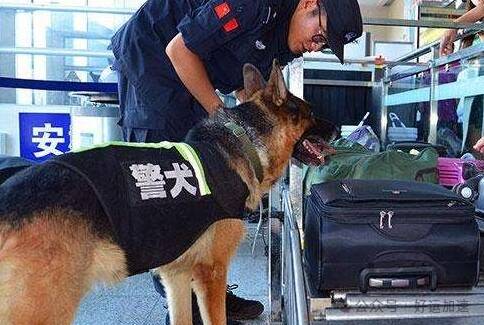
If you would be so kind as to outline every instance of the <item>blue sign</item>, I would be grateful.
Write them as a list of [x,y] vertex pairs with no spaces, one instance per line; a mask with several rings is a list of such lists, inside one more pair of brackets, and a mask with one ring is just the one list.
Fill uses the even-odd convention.
[[19,113],[20,156],[29,159],[40,162],[69,151],[70,147],[70,139],[71,119],[70,114],[60,113]]

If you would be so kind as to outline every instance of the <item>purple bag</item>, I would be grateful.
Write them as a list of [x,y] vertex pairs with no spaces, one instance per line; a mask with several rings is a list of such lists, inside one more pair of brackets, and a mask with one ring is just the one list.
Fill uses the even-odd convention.
[[380,152],[380,143],[378,138],[370,126],[360,126],[347,137],[347,140],[358,143],[370,150],[376,152]]

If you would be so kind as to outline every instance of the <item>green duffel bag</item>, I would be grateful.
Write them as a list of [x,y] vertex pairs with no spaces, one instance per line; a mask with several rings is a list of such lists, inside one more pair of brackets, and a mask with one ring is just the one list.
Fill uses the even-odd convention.
[[334,180],[347,179],[373,179],[414,180],[431,183],[438,183],[437,166],[438,152],[433,148],[428,148],[424,149],[417,155],[413,155],[398,151],[388,151],[377,153],[370,151],[358,143],[351,142],[344,139],[339,139],[331,144],[336,150],[336,154],[326,157],[326,165],[315,167],[306,167],[304,175],[304,194],[309,195],[311,185]]

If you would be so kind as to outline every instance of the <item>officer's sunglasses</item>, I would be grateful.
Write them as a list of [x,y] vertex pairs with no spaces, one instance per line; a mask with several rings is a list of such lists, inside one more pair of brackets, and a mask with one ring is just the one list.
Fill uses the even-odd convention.
[[322,7],[323,5],[321,0],[317,1],[318,7],[319,27],[319,33],[317,34],[312,36],[312,42],[322,45],[327,45],[328,43],[327,37],[325,36],[325,32],[322,25],[322,18],[321,20],[322,13],[324,9],[322,11]]

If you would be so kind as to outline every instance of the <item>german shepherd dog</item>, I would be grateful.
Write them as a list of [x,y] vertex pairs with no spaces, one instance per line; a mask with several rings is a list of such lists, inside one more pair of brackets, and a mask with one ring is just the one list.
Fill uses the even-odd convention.
[[[7,180],[0,188],[0,324],[70,324],[73,320],[80,301],[94,283],[101,282],[111,284],[121,280],[129,275],[126,254],[109,229],[109,221],[101,206],[86,197],[93,191],[87,184],[70,181],[60,173],[46,181],[36,182],[39,173],[25,171],[48,164],[44,163],[25,170]],[[283,173],[292,155],[306,163],[320,164],[332,149],[325,143],[333,137],[335,129],[331,123],[315,120],[308,104],[287,91],[279,65],[274,62],[269,81],[265,81],[259,71],[252,65],[245,65],[243,71],[245,96],[250,100],[234,108],[221,110],[192,129],[188,138],[213,144],[224,158],[223,163],[236,173],[247,187],[246,208],[255,209],[263,196]],[[204,324],[226,324],[225,298],[227,273],[230,261],[244,235],[244,226],[240,216],[229,216],[208,226],[196,240],[181,255],[171,262],[156,267],[167,290],[170,318],[173,324],[192,324],[191,301],[191,288],[196,292]],[[247,156],[237,138],[222,132],[227,122],[235,123],[244,129],[262,167],[262,176],[259,180],[252,161]],[[73,190],[77,199],[71,202],[61,199],[57,201],[39,193],[49,193],[51,197],[72,196]],[[161,251],[168,248],[156,247]]]

